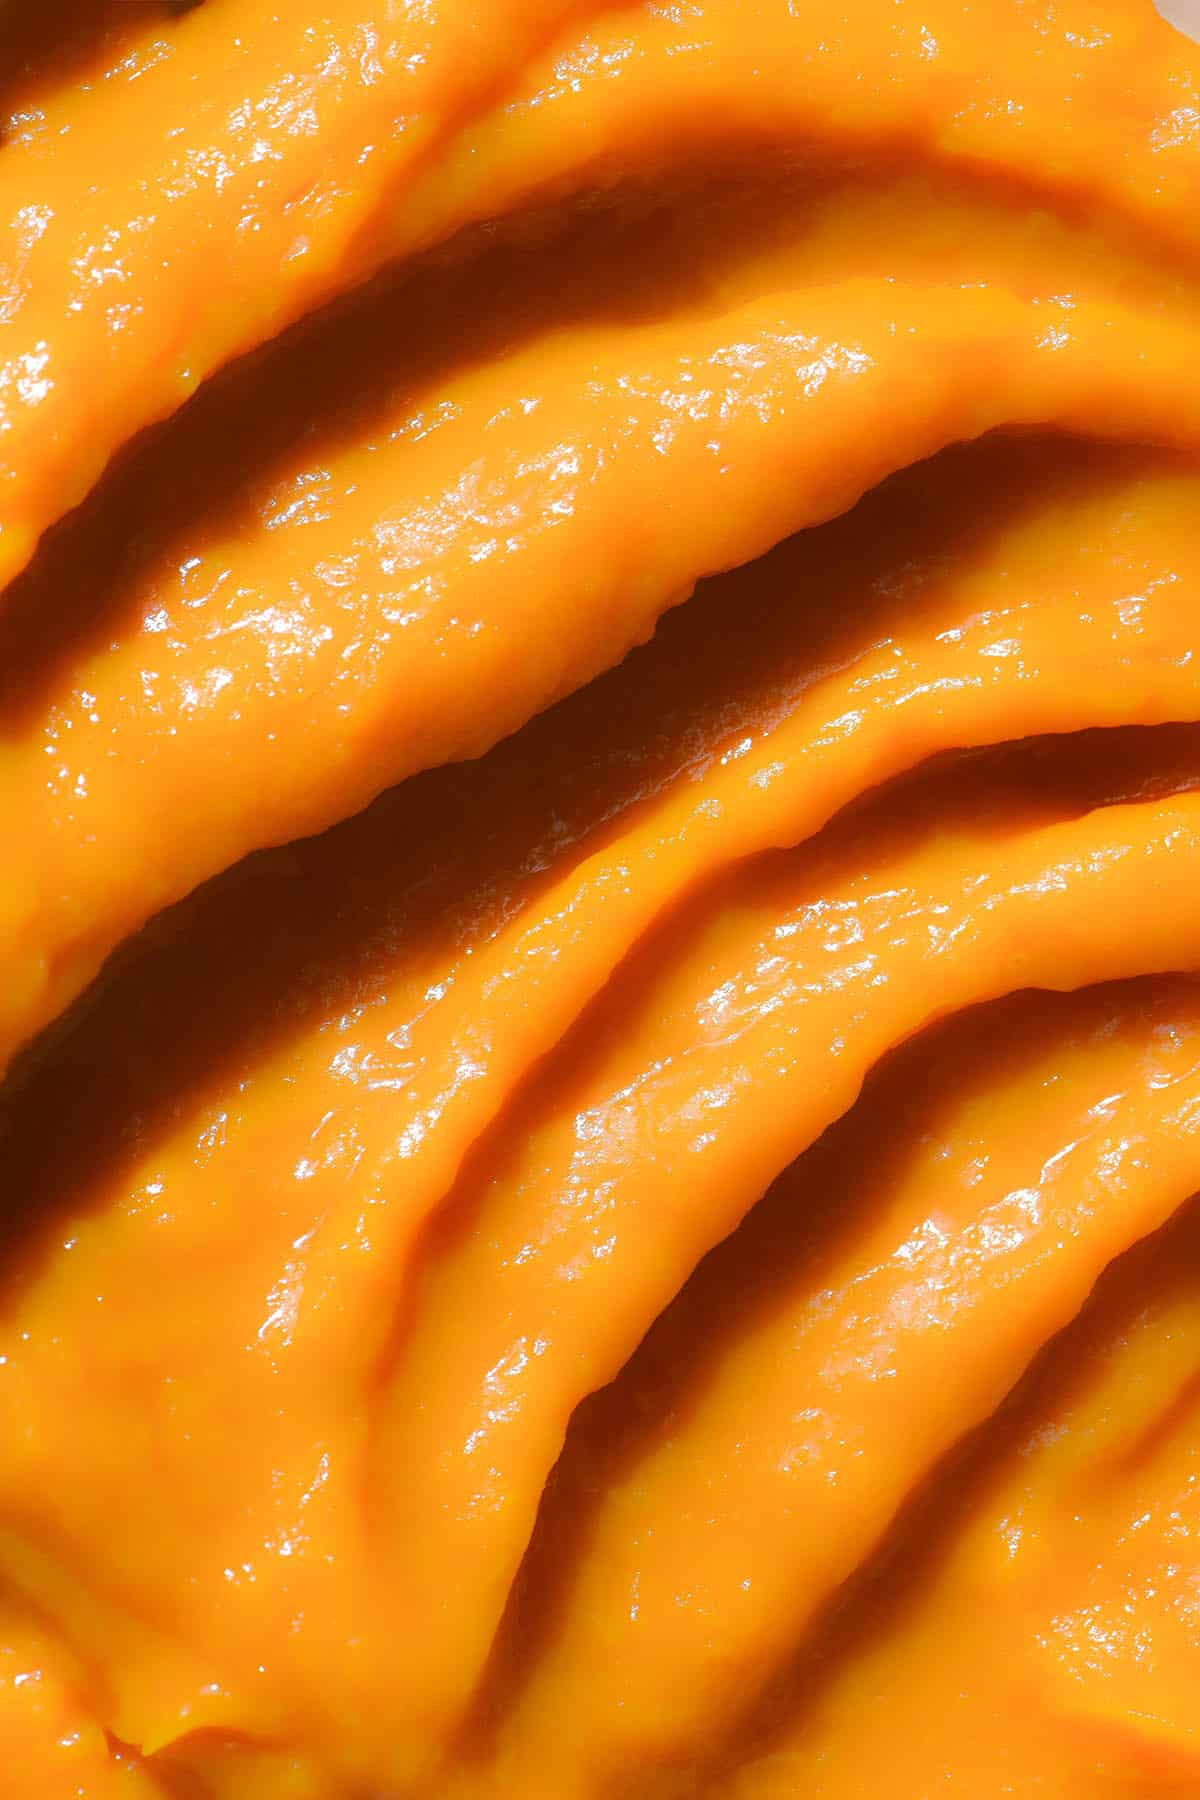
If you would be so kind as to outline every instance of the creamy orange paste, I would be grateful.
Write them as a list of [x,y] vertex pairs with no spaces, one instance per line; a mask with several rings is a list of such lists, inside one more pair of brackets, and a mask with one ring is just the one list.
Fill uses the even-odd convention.
[[1129,1800],[1200,1792],[1200,51],[1142,0],[430,0],[50,0],[0,13],[0,1794],[22,1800],[925,1800],[935,1794]]

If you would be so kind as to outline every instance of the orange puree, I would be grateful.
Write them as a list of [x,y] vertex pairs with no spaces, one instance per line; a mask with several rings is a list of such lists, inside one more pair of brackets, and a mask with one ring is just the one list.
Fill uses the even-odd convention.
[[46,0],[0,26],[0,1578],[0,1798],[56,1800],[926,1800],[935,1793],[1125,1800],[1200,1793],[1200,538],[1200,51],[1142,0],[696,0],[692,3]]

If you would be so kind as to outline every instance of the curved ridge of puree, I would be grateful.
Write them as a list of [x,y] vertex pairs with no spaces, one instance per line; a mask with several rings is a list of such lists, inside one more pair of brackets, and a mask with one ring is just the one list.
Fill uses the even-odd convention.
[[[1052,424],[1083,432],[1200,446],[1200,371],[1188,373],[1193,330],[1107,305],[1040,306],[991,289],[918,291],[872,280],[745,307],[677,334],[669,323],[610,335],[560,333],[446,388],[443,420],[427,425],[424,410],[279,494],[234,539],[202,540],[134,599],[137,636],[69,664],[68,683],[0,749],[6,859],[5,951],[8,980],[0,1010],[0,1050],[11,1051],[74,998],[117,941],[155,911],[247,851],[318,829],[413,770],[482,751],[530,715],[621,657],[702,574],[753,558],[796,526],[837,513],[899,464],[998,426]],[[225,776],[249,757],[259,773],[251,787]]]
[[205,1],[187,6],[55,0],[0,45],[0,1787],[34,1800],[919,1800],[935,1791],[1166,1800],[1199,1784],[1196,1266],[1200,1152],[1200,52],[1145,0],[645,1]]
[[[393,0],[333,0],[281,10],[272,0],[217,1],[189,17],[173,54],[146,58],[132,107],[116,82],[64,95],[30,148],[0,166],[0,217],[9,219],[0,378],[7,430],[0,454],[0,577],[20,569],[41,530],[82,498],[112,453],[140,427],[173,411],[208,373],[400,255],[574,171],[636,166],[698,132],[748,130],[753,143],[781,128],[807,140],[924,141],[1088,190],[1106,170],[1121,204],[1149,199],[1168,225],[1193,217],[1199,188],[1189,160],[1174,154],[1197,91],[1194,61],[1149,7],[1111,0],[1041,11],[987,6],[982,29],[964,0],[900,7],[875,0],[857,9],[852,32],[839,5],[732,0],[679,8],[621,0],[511,0],[399,7]],[[523,66],[559,34],[565,39],[522,92]],[[502,110],[476,143],[471,124],[491,102]],[[596,31],[571,45],[580,18]],[[536,143],[543,108],[550,144]],[[1113,156],[1112,117],[1124,126]]]

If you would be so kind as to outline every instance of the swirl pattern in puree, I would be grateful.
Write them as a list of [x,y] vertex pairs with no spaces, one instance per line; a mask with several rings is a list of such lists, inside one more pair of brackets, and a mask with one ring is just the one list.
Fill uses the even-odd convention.
[[1166,1795],[1200,1783],[1195,1261],[1200,1163],[1200,54],[1138,0],[864,6],[495,4],[407,10],[373,0],[85,8],[60,2],[2,66],[0,381],[1,1052],[0,1745],[17,1794],[146,1800],[675,1800],[679,1796]]

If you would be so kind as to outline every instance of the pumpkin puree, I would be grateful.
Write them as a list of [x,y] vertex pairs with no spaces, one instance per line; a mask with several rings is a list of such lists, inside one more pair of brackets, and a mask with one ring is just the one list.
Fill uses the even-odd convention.
[[1142,0],[430,0],[49,1],[0,18],[0,1792],[20,1800],[926,1800],[930,1794],[1129,1800],[1200,1792],[1200,51]]

